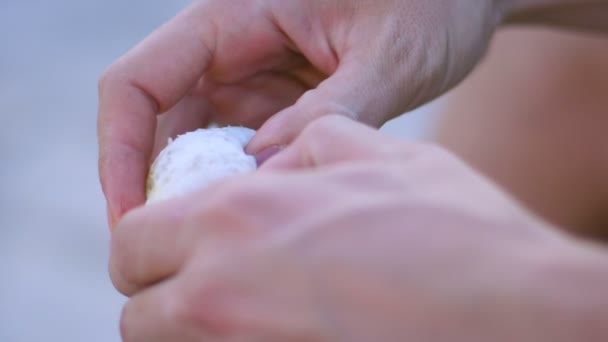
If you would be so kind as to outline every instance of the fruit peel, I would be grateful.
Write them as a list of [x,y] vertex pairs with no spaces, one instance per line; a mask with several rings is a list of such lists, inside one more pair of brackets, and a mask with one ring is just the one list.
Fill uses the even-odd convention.
[[177,136],[175,140],[170,140],[168,145],[161,151],[151,166],[147,179],[146,190],[147,204],[161,201],[188,194],[203,189],[211,184],[227,177],[248,173],[255,171],[257,167],[256,158],[245,153],[244,148],[255,134],[254,130],[243,127],[230,126],[224,127],[203,128]]

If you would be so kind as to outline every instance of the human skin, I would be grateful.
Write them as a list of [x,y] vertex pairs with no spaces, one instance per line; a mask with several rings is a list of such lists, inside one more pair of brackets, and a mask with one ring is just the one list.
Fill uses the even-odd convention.
[[521,208],[493,184],[451,154],[435,146],[393,140],[372,129],[335,115],[315,120],[288,148],[262,166],[258,173],[225,180],[197,194],[131,211],[117,226],[112,237],[111,273],[115,286],[130,298],[122,314],[121,330],[123,341],[362,341],[458,342],[495,341],[541,342],[602,341],[608,340],[608,252],[562,234]]
[[608,239],[608,136],[605,129],[608,125],[608,63],[608,38],[603,36],[532,28],[509,28],[498,33],[489,50],[487,58],[473,74],[443,100],[434,134],[434,139],[501,185],[535,212],[558,226],[590,238]]
[[[340,114],[377,127],[389,119],[416,107],[444,93],[463,79],[482,57],[496,27],[505,22],[537,22],[599,30],[608,29],[604,14],[608,12],[607,1],[579,0],[457,0],[381,0],[286,1],[274,0],[210,0],[196,2],[154,33],[108,68],[101,79],[99,89],[99,110],[100,178],[107,202],[110,221],[112,225],[126,212],[145,201],[145,176],[154,153],[169,136],[203,126],[212,120],[222,123],[239,124],[261,129],[247,148],[249,153],[257,153],[272,146],[287,144],[313,119],[330,114]],[[164,118],[157,123],[159,114]]]

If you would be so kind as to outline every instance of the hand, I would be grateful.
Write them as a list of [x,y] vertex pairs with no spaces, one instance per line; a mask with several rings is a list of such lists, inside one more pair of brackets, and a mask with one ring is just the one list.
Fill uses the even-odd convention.
[[[111,273],[115,286],[130,297],[122,316],[122,334],[125,341],[408,341],[412,342],[467,341],[594,341],[589,334],[598,332],[586,326],[589,317],[606,317],[596,311],[606,303],[589,306],[590,315],[579,315],[579,308],[585,306],[550,289],[553,283],[586,291],[572,283],[587,276],[546,271],[545,264],[571,265],[562,259],[572,254],[567,239],[526,213],[492,185],[449,154],[435,147],[395,141],[340,117],[330,116],[312,123],[291,146],[268,161],[257,174],[228,180],[192,196],[132,211],[117,225],[112,242]],[[559,322],[557,310],[563,309],[577,319]],[[607,285],[596,277],[592,293]],[[573,328],[572,322],[583,323],[585,329]]]
[[461,0],[430,1],[426,0],[317,0],[295,1],[261,0],[209,0],[196,2],[141,43],[110,67],[100,81],[99,119],[100,175],[113,223],[130,209],[144,202],[144,182],[150,161],[170,136],[204,126],[212,121],[261,128],[247,149],[253,155],[271,146],[288,144],[312,119],[329,114],[341,114],[373,126],[379,126],[387,120],[438,96],[459,82],[480,58],[496,25],[503,15],[493,1]]

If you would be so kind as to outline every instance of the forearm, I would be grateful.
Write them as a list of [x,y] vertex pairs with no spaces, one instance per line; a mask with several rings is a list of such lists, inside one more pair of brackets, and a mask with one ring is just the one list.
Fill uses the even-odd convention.
[[558,26],[570,28],[592,30],[608,33],[608,0],[498,0],[502,3],[505,13],[505,24],[518,23],[548,25]]

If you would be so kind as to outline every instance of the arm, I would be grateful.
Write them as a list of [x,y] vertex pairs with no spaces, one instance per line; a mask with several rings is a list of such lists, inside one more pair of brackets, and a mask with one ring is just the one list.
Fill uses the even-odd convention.
[[503,5],[506,10],[506,23],[545,24],[577,29],[581,29],[608,32],[608,1],[604,0],[504,0]]

